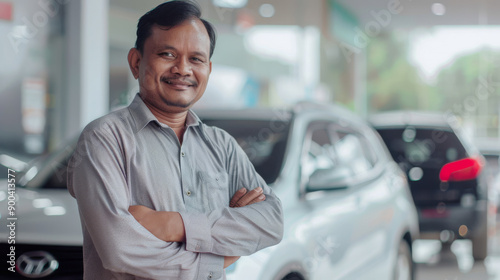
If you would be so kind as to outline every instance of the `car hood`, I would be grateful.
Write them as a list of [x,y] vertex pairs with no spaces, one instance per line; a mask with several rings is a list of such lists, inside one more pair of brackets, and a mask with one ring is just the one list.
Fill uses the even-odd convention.
[[[2,201],[0,211],[1,218],[8,224],[14,221],[15,227],[15,233],[11,231],[12,227],[4,226],[0,227],[0,239],[5,240],[14,234],[16,244],[39,244],[62,245],[82,245],[83,240],[77,204],[75,199],[70,195],[66,189],[27,189],[19,187],[15,188],[15,206],[14,215],[10,215],[8,207],[9,198],[6,179],[0,182],[0,201]],[[8,219],[13,217],[17,218],[16,220]]]

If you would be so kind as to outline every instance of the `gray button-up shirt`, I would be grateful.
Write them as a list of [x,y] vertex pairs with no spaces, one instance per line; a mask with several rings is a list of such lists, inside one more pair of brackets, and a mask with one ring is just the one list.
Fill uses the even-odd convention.
[[[159,122],[137,94],[129,107],[111,113],[90,123],[82,132],[75,151],[68,165],[68,189],[78,202],[84,238],[84,259],[85,279],[224,279],[223,256],[237,256],[248,255],[268,246],[276,244],[281,240],[283,228],[282,211],[280,201],[257,173],[245,154],[232,137],[223,130],[203,124],[193,112],[189,111],[182,146],[172,128]],[[158,239],[134,219],[128,211],[129,205],[143,205],[159,211],[176,211],[180,213],[184,223],[186,235],[186,243],[166,242]],[[267,200],[240,208],[229,208],[229,201],[238,189],[244,187],[250,190],[259,186],[263,188]]]

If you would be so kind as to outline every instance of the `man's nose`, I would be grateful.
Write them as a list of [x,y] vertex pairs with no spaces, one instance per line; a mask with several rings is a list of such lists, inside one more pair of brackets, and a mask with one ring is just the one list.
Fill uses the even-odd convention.
[[174,66],[172,68],[172,72],[175,74],[179,74],[182,76],[188,76],[192,74],[192,69],[190,64],[187,58],[178,58],[175,62]]

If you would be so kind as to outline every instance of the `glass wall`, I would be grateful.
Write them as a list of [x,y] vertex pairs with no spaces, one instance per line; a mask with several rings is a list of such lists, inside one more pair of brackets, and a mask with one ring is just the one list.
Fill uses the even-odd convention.
[[0,41],[0,99],[0,154],[6,153],[25,159],[44,152],[51,144],[50,133],[55,131],[62,121],[58,108],[64,104],[64,95],[63,90],[65,78],[64,63],[65,44],[64,39],[64,7],[56,1],[43,1],[18,0],[0,2],[0,33],[3,37]]

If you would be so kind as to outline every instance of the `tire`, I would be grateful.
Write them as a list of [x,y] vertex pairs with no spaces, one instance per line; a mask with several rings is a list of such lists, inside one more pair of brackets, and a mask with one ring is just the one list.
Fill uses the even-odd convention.
[[281,280],[302,280],[305,278],[303,278],[297,274],[293,273],[292,273],[288,275],[284,278]]
[[487,224],[487,220],[485,220],[480,227],[471,238],[472,244],[472,251],[474,260],[478,261],[482,261],[483,260],[487,257],[488,251],[488,239]]
[[393,280],[413,280],[413,263],[410,246],[406,240],[401,240],[399,245],[396,259],[394,269],[394,275]]

